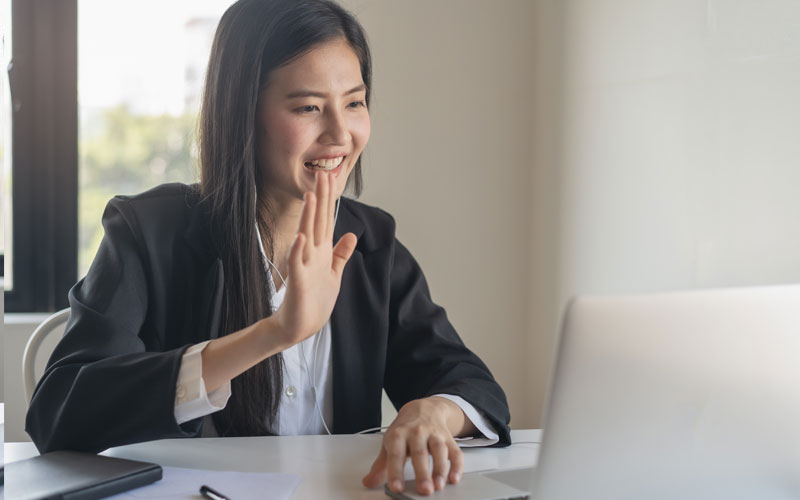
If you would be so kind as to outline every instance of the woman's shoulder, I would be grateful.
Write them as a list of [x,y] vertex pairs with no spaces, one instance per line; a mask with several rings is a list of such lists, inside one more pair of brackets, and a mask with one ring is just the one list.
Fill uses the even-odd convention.
[[152,219],[172,219],[176,217],[180,218],[192,212],[196,207],[200,198],[198,184],[189,185],[181,183],[165,183],[138,194],[128,195],[116,195],[109,201],[108,206],[126,214],[133,213],[137,218]]
[[113,224],[117,221],[124,223],[131,228],[137,237],[148,239],[153,238],[168,238],[172,235],[182,234],[191,226],[206,226],[203,222],[204,215],[200,209],[200,201],[199,187],[195,184],[169,183],[160,185],[141,193],[133,195],[117,195],[110,200],[103,217],[104,225]]
[[363,251],[370,251],[393,245],[395,241],[395,232],[396,226],[394,218],[385,210],[350,198],[342,197],[337,225],[341,223],[341,232],[354,232],[359,239],[358,247]]
[[167,183],[156,186],[141,193],[130,195],[117,195],[112,198],[111,203],[128,205],[135,210],[140,210],[149,207],[160,207],[183,206],[190,208],[197,204],[199,197],[199,184],[185,184],[176,182],[174,183]]
[[345,209],[358,219],[365,223],[372,225],[385,225],[389,224],[394,225],[394,218],[386,211],[378,207],[370,205],[354,199],[342,196],[340,210]]

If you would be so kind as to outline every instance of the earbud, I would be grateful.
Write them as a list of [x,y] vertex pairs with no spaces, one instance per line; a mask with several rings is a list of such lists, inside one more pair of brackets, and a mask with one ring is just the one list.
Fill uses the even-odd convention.
[[[299,345],[300,352],[307,375],[311,383],[312,393],[314,400],[315,406],[325,429],[328,435],[332,434],[326,423],[318,401],[317,390],[314,377],[315,371],[310,370],[304,352],[302,342]],[[268,275],[270,271],[270,267],[275,270],[285,289],[288,286],[286,281],[278,269],[266,254],[257,221],[255,225],[259,248],[262,258],[262,262]],[[338,214],[340,205],[340,198],[337,198],[334,219],[334,228],[338,218]],[[315,345],[312,361],[312,367],[313,369],[316,361],[317,351],[320,342],[318,341]],[[321,334],[321,329],[317,334]]]

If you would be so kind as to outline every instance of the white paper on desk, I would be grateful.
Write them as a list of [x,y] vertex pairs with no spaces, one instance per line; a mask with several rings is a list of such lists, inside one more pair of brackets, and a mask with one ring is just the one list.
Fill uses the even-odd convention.
[[156,483],[110,497],[114,500],[125,500],[146,498],[152,500],[195,500],[202,499],[199,490],[202,485],[207,485],[225,495],[232,500],[288,500],[302,480],[300,476],[294,474],[274,473],[253,473],[192,469],[172,467],[163,467],[163,478]]

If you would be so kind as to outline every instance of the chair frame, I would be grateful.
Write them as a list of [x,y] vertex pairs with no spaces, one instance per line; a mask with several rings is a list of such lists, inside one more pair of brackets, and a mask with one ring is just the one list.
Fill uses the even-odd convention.
[[41,345],[45,338],[55,329],[68,320],[70,309],[66,308],[53,314],[43,321],[33,332],[29,338],[24,349],[22,363],[23,378],[26,404],[30,403],[36,383],[35,370],[35,364],[36,356]]

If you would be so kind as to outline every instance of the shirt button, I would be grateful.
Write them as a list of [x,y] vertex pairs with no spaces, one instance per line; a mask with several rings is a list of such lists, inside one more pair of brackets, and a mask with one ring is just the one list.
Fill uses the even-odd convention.
[[183,386],[181,385],[180,384],[177,388],[176,395],[179,400],[183,399],[185,396],[185,390]]
[[290,397],[290,398],[295,396],[296,392],[296,389],[292,384],[285,389],[285,392],[286,396]]

